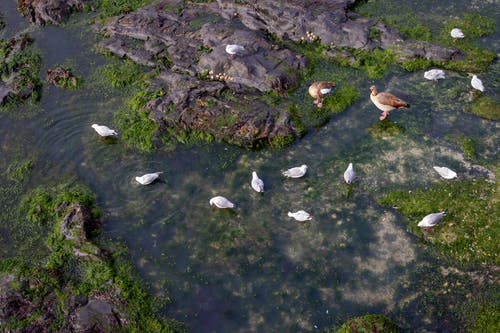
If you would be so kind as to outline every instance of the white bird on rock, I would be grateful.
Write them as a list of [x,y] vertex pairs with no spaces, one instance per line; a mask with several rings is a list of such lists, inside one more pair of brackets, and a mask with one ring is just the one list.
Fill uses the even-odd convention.
[[230,44],[226,45],[225,51],[232,56],[233,56],[239,53],[242,53],[245,49],[243,46],[235,44]]
[[353,168],[353,164],[351,163],[350,162],[347,168],[344,173],[344,179],[347,184],[351,184],[354,180],[355,178],[355,174]]
[[215,206],[218,208],[234,208],[234,204],[226,198],[222,196],[216,196],[212,198],[211,198],[209,202],[211,206]]
[[252,188],[257,192],[264,192],[264,183],[262,179],[260,179],[255,171],[252,172],[252,177],[251,184]]
[[312,216],[310,214],[303,210],[300,210],[296,212],[288,212],[288,216],[293,218],[298,221],[303,222],[308,220],[312,220]]
[[457,173],[450,169],[446,167],[444,167],[434,166],[433,168],[438,172],[440,176],[446,179],[452,179],[457,177]]
[[424,74],[424,78],[437,82],[440,79],[445,79],[445,73],[443,70],[439,69],[432,69],[430,70],[425,72]]
[[471,84],[473,88],[482,92],[484,92],[484,87],[482,81],[475,75],[474,74],[471,80]]
[[441,211],[443,212],[429,214],[424,217],[418,224],[418,227],[422,227],[426,228],[433,227],[446,215],[446,211]]
[[461,29],[457,28],[453,28],[450,33],[451,37],[455,39],[460,38],[464,38],[465,36]]
[[291,178],[299,178],[305,175],[308,167],[306,165],[302,165],[299,167],[294,167],[287,170],[282,173],[285,176]]
[[135,177],[135,180],[142,185],[148,185],[150,184],[158,178],[160,174],[164,173],[162,172],[155,172],[153,173],[148,173],[141,176],[139,176]]
[[117,136],[118,134],[115,130],[111,129],[108,127],[103,125],[93,124],[92,127],[100,136],[104,137],[113,136]]

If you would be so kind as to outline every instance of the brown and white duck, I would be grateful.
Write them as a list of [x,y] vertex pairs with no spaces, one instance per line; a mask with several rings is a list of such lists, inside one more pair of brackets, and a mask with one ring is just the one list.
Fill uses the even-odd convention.
[[323,97],[327,94],[331,92],[332,88],[336,85],[334,82],[322,81],[319,81],[312,83],[308,90],[309,94],[315,99],[313,103],[319,107],[320,108],[322,107]]
[[373,84],[370,88],[371,91],[370,98],[377,108],[383,112],[379,118],[380,120],[384,120],[389,114],[389,112],[397,108],[406,107],[411,106],[406,102],[397,97],[390,93],[386,92],[382,92],[378,93],[376,88]]

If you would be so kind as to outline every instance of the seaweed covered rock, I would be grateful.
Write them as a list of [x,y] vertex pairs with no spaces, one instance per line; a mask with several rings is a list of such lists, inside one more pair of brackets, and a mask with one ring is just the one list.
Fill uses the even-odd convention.
[[73,11],[78,10],[82,10],[84,5],[93,1],[91,0],[18,0],[18,8],[21,13],[28,18],[29,21],[38,25],[53,24],[57,25],[66,20]]
[[47,70],[47,81],[53,85],[65,88],[76,88],[78,84],[78,78],[68,69],[61,67],[57,67],[55,68]]
[[[173,332],[169,325],[156,316],[153,312],[146,293],[140,286],[131,273],[131,266],[124,258],[107,248],[101,248],[95,240],[96,231],[99,226],[94,197],[87,188],[77,184],[65,184],[61,186],[39,189],[27,195],[19,209],[27,213],[27,223],[39,223],[51,230],[45,242],[50,250],[43,257],[24,258],[24,254],[6,259],[0,257],[0,328],[8,328],[8,332],[123,332],[136,331],[147,332],[166,331]],[[41,212],[49,212],[43,218],[35,219],[29,217],[34,210]]]
[[0,107],[9,103],[13,103],[23,101],[31,97],[37,99],[39,95],[39,91],[41,87],[41,83],[38,75],[40,68],[40,59],[39,55],[31,50],[28,46],[33,42],[32,38],[26,35],[22,35],[11,38],[9,41],[4,40],[0,40]]
[[74,203],[69,209],[69,211],[60,224],[60,232],[65,238],[73,243],[74,249],[74,254],[77,256],[91,256],[97,260],[100,253],[100,249],[89,241],[88,237],[95,228],[97,223],[93,218],[91,209],[88,207],[78,203]]
[[[443,48],[429,53],[426,45],[404,47],[404,43],[398,31],[385,25],[378,20],[362,17],[351,10],[355,0],[317,1],[311,2],[289,1],[285,7],[272,0],[263,0],[258,2],[221,0],[209,2],[165,0],[156,4],[120,15],[98,29],[106,37],[99,43],[102,48],[120,57],[126,57],[136,63],[154,68],[160,73],[152,83],[151,91],[161,91],[161,94],[150,93],[145,109],[151,118],[158,123],[161,130],[172,129],[182,132],[202,132],[218,139],[246,147],[255,147],[266,143],[289,142],[301,135],[301,126],[289,113],[289,105],[274,105],[263,101],[266,94],[284,95],[300,85],[300,75],[308,65],[306,58],[292,49],[289,42],[317,41],[332,50],[337,47],[369,50],[391,48],[401,44],[408,56],[450,58],[456,51]],[[225,47],[231,44],[241,45],[241,51],[236,54],[228,54]],[[380,32],[380,38],[370,39],[370,32],[375,26]]]

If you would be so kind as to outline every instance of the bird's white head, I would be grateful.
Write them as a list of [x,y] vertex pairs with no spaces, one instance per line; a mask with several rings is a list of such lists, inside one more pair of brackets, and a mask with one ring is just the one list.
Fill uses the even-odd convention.
[[92,126],[90,127],[95,128],[99,126],[100,125],[96,124],[92,124]]

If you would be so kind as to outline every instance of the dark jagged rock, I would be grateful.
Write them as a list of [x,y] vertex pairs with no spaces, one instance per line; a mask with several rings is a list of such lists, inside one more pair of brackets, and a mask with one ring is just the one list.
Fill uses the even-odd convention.
[[[164,94],[151,100],[146,107],[152,118],[160,124],[160,130],[170,126],[179,130],[208,132],[217,138],[247,147],[253,147],[262,143],[299,135],[296,125],[284,108],[274,107],[259,101],[262,94],[274,91],[282,94],[298,85],[299,73],[307,64],[305,59],[295,52],[282,46],[276,45],[275,40],[319,41],[335,52],[337,47],[371,50],[392,48],[400,50],[401,58],[408,59],[420,57],[436,60],[453,59],[459,56],[459,50],[426,43],[405,42],[398,31],[374,19],[362,17],[351,10],[355,0],[288,1],[286,6],[274,0],[238,1],[219,0],[209,3],[182,2],[183,6],[179,7],[179,1],[170,0],[119,16],[99,30],[107,36],[100,44],[103,48],[121,57],[126,57],[137,63],[159,69],[161,73],[153,84],[153,89],[160,89]],[[226,53],[225,48],[229,44],[238,44],[245,48],[243,52],[232,56]],[[374,40],[369,38],[371,29],[377,29],[381,34]],[[230,100],[223,98],[228,94],[233,94]]]
[[18,0],[18,7],[20,12],[27,17],[30,22],[40,25],[51,24],[57,25],[66,20],[73,11],[83,9],[84,4],[93,2],[90,0]]
[[37,55],[28,52],[27,49],[33,40],[28,36],[22,35],[11,38],[9,41],[0,40],[0,46],[3,51],[0,57],[0,75],[2,78],[0,81],[0,106],[4,106],[11,101],[22,101],[31,97],[41,86],[38,76],[40,63]]

